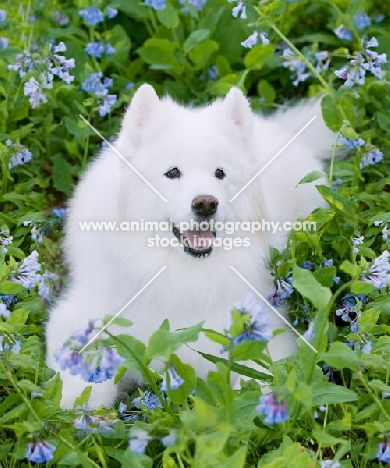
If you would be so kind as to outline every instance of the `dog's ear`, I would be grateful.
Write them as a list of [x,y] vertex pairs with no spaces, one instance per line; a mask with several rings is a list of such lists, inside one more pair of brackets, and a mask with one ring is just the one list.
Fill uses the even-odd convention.
[[253,124],[253,117],[248,100],[247,99],[239,88],[233,87],[229,92],[226,97],[222,104],[223,109],[226,116],[232,121],[239,131],[246,135],[251,131]]
[[136,92],[126,112],[122,126],[122,132],[126,132],[126,136],[130,138],[134,145],[134,146],[138,146],[140,142],[142,130],[147,127],[151,119],[155,114],[160,105],[159,99],[153,87],[147,84],[143,84]]

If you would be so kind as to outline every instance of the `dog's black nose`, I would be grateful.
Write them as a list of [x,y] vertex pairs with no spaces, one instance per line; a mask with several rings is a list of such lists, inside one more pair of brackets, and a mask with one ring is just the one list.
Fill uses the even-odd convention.
[[192,202],[191,208],[193,212],[200,216],[204,216],[204,217],[213,215],[216,211],[219,204],[218,200],[214,196],[208,195],[198,195]]

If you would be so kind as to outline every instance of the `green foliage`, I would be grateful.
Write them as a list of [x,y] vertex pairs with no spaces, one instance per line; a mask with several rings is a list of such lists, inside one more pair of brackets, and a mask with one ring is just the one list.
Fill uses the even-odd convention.
[[[183,8],[176,0],[167,0],[167,7],[156,11],[137,0],[96,1],[94,5],[104,10],[107,6],[118,8],[118,15],[90,28],[77,12],[91,4],[86,0],[66,1],[14,2],[5,0],[0,7],[8,12],[0,36],[10,40],[9,47],[0,49],[0,305],[8,303],[10,318],[0,317],[0,467],[32,466],[25,458],[28,443],[44,439],[56,447],[53,460],[46,466],[119,467],[283,468],[319,467],[322,460],[340,461],[342,467],[377,468],[378,443],[389,441],[390,421],[390,322],[388,286],[377,287],[367,280],[372,262],[389,247],[386,223],[390,223],[389,168],[390,142],[390,84],[367,73],[364,84],[347,87],[333,72],[348,63],[347,55],[361,51],[363,37],[379,39],[378,53],[390,53],[389,10],[384,1],[247,1],[247,20],[231,16],[232,4],[224,0],[208,0],[199,12],[189,0]],[[89,412],[84,406],[90,394],[90,386],[79,396],[72,411],[60,410],[62,379],[45,365],[43,328],[50,303],[65,281],[66,271],[61,265],[60,246],[63,224],[51,209],[65,207],[67,199],[94,154],[100,150],[101,141],[80,118],[81,114],[109,139],[117,133],[124,108],[143,81],[152,84],[160,96],[167,93],[184,104],[204,104],[238,86],[248,96],[254,111],[266,115],[293,99],[323,94],[322,115],[329,129],[349,139],[363,138],[367,145],[348,152],[338,147],[336,134],[334,153],[328,175],[331,184],[316,186],[329,207],[316,210],[305,220],[316,222],[317,231],[291,231],[285,252],[270,251],[270,269],[276,280],[291,281],[294,290],[289,299],[291,320],[303,334],[311,321],[313,336],[298,340],[297,354],[275,363],[268,356],[266,341],[233,342],[244,330],[250,315],[233,311],[230,335],[202,329],[202,324],[175,331],[164,321],[146,344],[125,333],[109,340],[125,360],[116,377],[118,381],[128,369],[140,372],[160,403],[153,409],[131,403],[139,396],[145,399],[145,389],[137,389],[127,398],[128,410],[119,417],[118,407]],[[70,84],[56,77],[52,87],[43,88],[47,101],[33,108],[23,88],[31,78],[40,80],[51,39],[67,46],[62,55],[75,61]],[[220,357],[199,353],[216,366],[204,380],[197,376],[190,365],[179,360],[177,350],[196,340],[201,333],[225,349]],[[101,101],[81,87],[90,74],[100,72],[114,80],[109,93],[118,97],[107,116],[101,116]],[[264,382],[288,410],[288,419],[280,424],[268,424],[257,409]],[[42,270],[57,274],[27,287],[14,281],[22,261],[37,250]],[[163,393],[158,389],[165,371],[153,373],[148,367],[154,358],[174,367],[184,383]],[[283,65],[282,51],[287,46],[299,49],[296,57],[309,75],[294,87],[294,71]],[[129,436],[135,428],[146,431],[150,438],[144,455],[129,449]],[[8,68],[25,49],[31,52],[35,67],[22,76]],[[85,50],[86,43],[99,40],[116,48],[113,53],[91,58]],[[240,45],[256,28],[267,33],[270,43],[247,49]],[[361,161],[368,149],[378,148],[384,155],[383,162],[362,168]],[[354,22],[354,15],[365,10],[373,23],[360,31]],[[332,31],[342,23],[353,32],[351,41],[340,41]],[[315,53],[328,50],[331,68],[315,67]],[[11,160],[23,147],[32,153],[31,162],[15,165]],[[73,424],[86,414],[92,418],[88,431],[77,430]],[[239,392],[230,386],[232,373],[247,377]],[[346,317],[340,314],[347,294],[356,295]],[[311,171],[299,184],[315,183],[325,175]],[[165,447],[160,440],[174,432],[176,441]],[[132,327],[130,322],[117,317],[115,326]],[[59,25],[58,13],[69,19],[68,24]],[[353,239],[365,236],[362,244],[353,246]],[[377,23],[374,18],[382,12],[386,17]],[[43,287],[52,287],[51,295]]]

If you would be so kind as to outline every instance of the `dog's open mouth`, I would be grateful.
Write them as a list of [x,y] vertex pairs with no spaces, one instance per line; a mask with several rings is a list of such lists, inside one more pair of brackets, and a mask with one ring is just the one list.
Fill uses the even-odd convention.
[[216,238],[216,232],[209,229],[207,230],[202,230],[196,231],[192,230],[183,231],[181,234],[179,228],[175,225],[173,225],[173,233],[183,246],[186,253],[192,256],[197,257],[208,257],[211,253],[213,249],[213,243]]

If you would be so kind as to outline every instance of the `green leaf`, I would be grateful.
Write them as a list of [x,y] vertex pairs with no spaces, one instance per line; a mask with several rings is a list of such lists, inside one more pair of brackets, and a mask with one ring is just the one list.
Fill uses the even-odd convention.
[[358,397],[356,393],[349,389],[345,387],[328,382],[317,382],[312,385],[313,391],[313,406],[319,406],[329,404],[340,404],[353,401],[357,401]]
[[200,30],[193,31],[188,37],[185,41],[183,45],[183,50],[185,54],[188,54],[193,47],[198,44],[207,39],[208,39],[210,32],[208,29],[198,29]]
[[59,406],[60,404],[62,392],[62,382],[60,377],[60,373],[57,373],[52,379],[47,382],[43,388],[42,393],[42,400],[47,400],[52,401],[54,405]]
[[231,352],[232,359],[236,361],[256,360],[261,359],[262,353],[266,347],[268,343],[267,341],[244,341],[235,346]]
[[266,63],[270,61],[274,54],[275,50],[275,46],[272,44],[265,45],[259,44],[253,47],[246,55],[244,59],[245,68],[253,70],[258,70],[262,68]]
[[115,337],[115,344],[118,352],[122,357],[126,359],[126,365],[132,369],[137,370],[143,374],[144,373],[144,369],[142,365],[146,365],[147,362],[145,358],[145,345],[141,342],[137,340],[131,335],[119,335]]
[[361,281],[355,280],[352,284],[350,289],[351,293],[368,295],[375,291],[376,289],[372,284]]
[[174,7],[169,4],[168,4],[163,8],[158,10],[157,13],[157,18],[159,19],[160,23],[169,28],[175,29],[178,26],[180,22],[179,17]]
[[57,155],[54,159],[53,170],[53,185],[55,189],[67,195],[69,195],[73,185],[73,180],[72,176],[71,167],[69,163],[61,156]]
[[145,41],[142,47],[136,50],[145,62],[151,65],[150,69],[159,70],[175,70],[179,71],[181,68],[179,63],[175,55],[178,45],[177,43],[173,43],[167,39],[150,38]]
[[81,407],[87,404],[89,400],[91,394],[92,388],[92,386],[90,385],[83,390],[80,396],[75,399],[73,406],[73,408],[76,408]]
[[[111,323],[111,324],[123,327],[131,327],[133,324],[133,322],[125,318],[121,317],[116,317]],[[114,317],[109,315],[110,316],[105,316],[103,323],[106,324]]]
[[312,433],[314,438],[316,439],[318,443],[322,444],[325,447],[327,447],[339,444],[344,444],[347,442],[343,439],[337,438],[332,436],[324,431],[314,429]]
[[321,103],[322,111],[322,115],[325,122],[328,127],[334,132],[338,132],[344,124],[345,118],[349,120],[352,125],[354,124],[355,116],[354,109],[351,103],[345,98],[337,97],[339,98],[333,98],[328,95],[323,98]]
[[331,287],[333,285],[334,281],[334,277],[336,274],[336,269],[334,266],[330,266],[332,267],[321,268],[313,272],[314,276],[319,283],[323,286],[327,287]]
[[221,468],[244,468],[246,460],[247,448],[248,447],[243,446],[238,449],[233,455],[229,455],[229,456],[225,461],[218,463],[218,467]]
[[194,342],[198,340],[199,333],[201,332],[203,322],[191,327],[186,328],[172,333],[169,328],[169,324],[168,320],[165,320],[159,329],[150,337],[146,351],[146,357],[151,358],[165,356],[168,350],[172,354],[184,344],[190,342]]
[[299,185],[312,182],[319,179],[326,177],[325,175],[318,171],[312,171],[303,178],[297,185]]
[[196,378],[195,371],[191,365],[185,364],[175,355],[171,355],[170,359],[176,370],[178,374],[184,381],[184,382],[180,387],[175,390],[168,390],[167,394],[172,401],[176,404],[183,405],[186,399],[195,388],[196,382]]
[[347,138],[352,139],[358,139],[359,137],[357,133],[350,127],[345,127],[341,129],[341,134]]
[[348,260],[344,260],[340,267],[340,270],[346,273],[353,278],[356,278],[360,273],[360,268],[357,264],[353,264]]
[[355,371],[359,369],[359,358],[355,352],[345,344],[340,342],[334,342],[330,347],[329,351],[324,354],[323,359],[326,363],[332,367],[339,369],[348,368]]
[[122,465],[120,465],[124,467],[139,468],[152,468],[153,464],[153,460],[149,457],[145,455],[133,452],[128,448],[125,452],[122,461]]
[[0,285],[0,294],[10,294],[15,295],[19,294],[24,291],[25,291],[25,288],[21,285],[20,284],[9,281],[5,280],[7,281],[3,281]]
[[300,294],[311,301],[315,307],[319,309],[325,307],[328,303],[332,295],[330,289],[322,286],[316,279],[311,271],[299,267],[295,265],[293,267],[293,287],[297,289]]
[[315,186],[319,192],[322,196],[329,204],[334,210],[341,211],[351,217],[355,217],[355,208],[353,203],[349,200],[338,193],[332,190],[328,187],[324,185]]
[[208,65],[213,54],[215,54],[219,49],[219,45],[217,42],[210,39],[208,39],[196,45],[191,49],[189,53],[189,57],[193,63],[195,68],[199,70],[204,68]]

